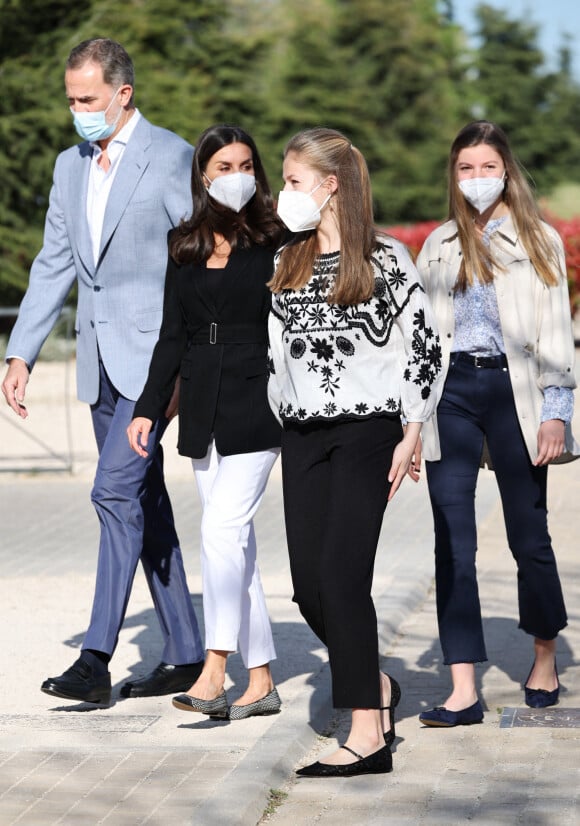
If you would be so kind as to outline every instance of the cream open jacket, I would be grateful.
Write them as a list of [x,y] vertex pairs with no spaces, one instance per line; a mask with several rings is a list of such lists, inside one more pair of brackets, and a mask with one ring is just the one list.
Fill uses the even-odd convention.
[[[490,248],[495,259],[505,269],[494,273],[498,308],[518,418],[531,461],[537,458],[537,435],[540,423],[544,388],[549,386],[576,387],[574,371],[574,347],[563,244],[557,232],[549,225],[543,224],[557,250],[560,268],[560,278],[558,286],[547,288],[538,277],[518,236],[518,232],[510,216],[490,237]],[[417,259],[417,266],[433,308],[440,334],[444,377],[447,373],[454,338],[454,310],[453,291],[461,261],[461,252],[455,221],[449,221],[436,229],[427,239]],[[423,455],[426,460],[437,460],[441,457],[436,415],[423,425]],[[575,455],[580,455],[580,448],[573,438],[571,427],[566,425],[566,452],[560,461],[570,460]]]

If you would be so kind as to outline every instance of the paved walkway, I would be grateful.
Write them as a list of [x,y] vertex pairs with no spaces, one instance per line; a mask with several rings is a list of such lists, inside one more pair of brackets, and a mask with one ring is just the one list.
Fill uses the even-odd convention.
[[[327,656],[293,606],[283,527],[279,469],[275,467],[257,522],[260,564],[278,652],[273,671],[284,704],[281,715],[229,724],[175,711],[167,698],[120,700],[117,689],[128,676],[157,664],[160,640],[144,578],[139,571],[117,652],[110,666],[115,686],[110,709],[56,701],[38,691],[43,678],[62,672],[75,658],[87,625],[95,567],[97,523],[88,498],[95,459],[88,410],[72,399],[64,364],[38,364],[29,387],[29,421],[15,422],[5,407],[0,414],[0,618],[2,706],[0,713],[0,826],[51,826],[55,824],[126,826],[231,826],[326,824],[501,824],[580,824],[580,555],[580,462],[550,470],[550,520],[569,612],[569,624],[559,641],[558,662],[562,684],[561,703],[554,709],[535,714],[524,705],[521,685],[532,662],[531,643],[517,628],[514,567],[506,545],[493,474],[482,472],[478,501],[480,524],[479,572],[490,661],[477,669],[486,715],[483,725],[443,731],[423,728],[416,719],[420,710],[445,699],[449,684],[438,646],[432,591],[432,525],[425,484],[407,484],[387,511],[377,563],[375,590],[384,666],[402,685],[392,774],[339,780],[296,779],[293,770],[330,750],[346,733],[347,716],[330,708]],[[201,618],[200,576],[197,543],[199,508],[189,463],[174,454],[175,429],[165,436],[168,478],[194,602]],[[244,672],[238,655],[230,657],[227,689],[232,701],[244,690]]]

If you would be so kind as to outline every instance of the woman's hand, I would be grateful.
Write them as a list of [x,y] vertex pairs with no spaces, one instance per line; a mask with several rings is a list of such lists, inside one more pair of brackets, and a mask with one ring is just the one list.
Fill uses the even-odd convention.
[[133,419],[127,429],[127,434],[130,446],[137,454],[144,458],[148,456],[146,448],[150,431],[153,423],[150,419],[143,417],[138,417]]
[[542,466],[559,457],[563,452],[565,448],[565,425],[563,421],[559,419],[552,419],[542,422],[539,429],[537,441],[538,447],[538,455],[534,465],[537,466]]
[[388,501],[392,499],[397,491],[403,479],[409,470],[413,456],[416,456],[416,450],[421,428],[421,422],[408,422],[405,428],[405,434],[401,442],[398,443],[394,451],[391,468],[388,476],[388,480],[391,484]]

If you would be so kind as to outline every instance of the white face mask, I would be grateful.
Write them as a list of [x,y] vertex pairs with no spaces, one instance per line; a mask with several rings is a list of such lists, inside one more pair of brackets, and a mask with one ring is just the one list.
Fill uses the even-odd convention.
[[209,195],[220,204],[236,212],[238,212],[246,205],[256,192],[256,184],[254,175],[246,173],[237,172],[218,176],[212,181],[205,175],[206,179],[211,182],[208,191]]
[[501,195],[504,189],[505,174],[500,178],[493,177],[477,178],[470,178],[459,181],[458,184],[461,191],[464,196],[474,207],[480,214],[486,211]]
[[321,221],[321,211],[331,198],[331,193],[319,207],[311,196],[324,182],[320,182],[310,193],[293,190],[281,191],[278,198],[277,213],[291,232],[300,232],[315,229]]

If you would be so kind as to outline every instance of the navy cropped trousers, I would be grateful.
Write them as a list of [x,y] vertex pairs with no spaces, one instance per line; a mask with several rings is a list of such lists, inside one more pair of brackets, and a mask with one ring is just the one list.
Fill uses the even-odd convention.
[[437,610],[440,638],[445,664],[481,662],[487,660],[476,574],[477,534],[475,508],[476,485],[485,437],[499,487],[509,547],[516,563],[520,628],[530,635],[546,640],[552,640],[568,622],[555,558],[548,532],[546,499],[547,467],[535,467],[531,463],[518,422],[508,369],[504,367],[482,368],[463,361],[452,354],[447,378],[437,414],[442,456],[440,461],[426,463],[429,489],[434,518]]

